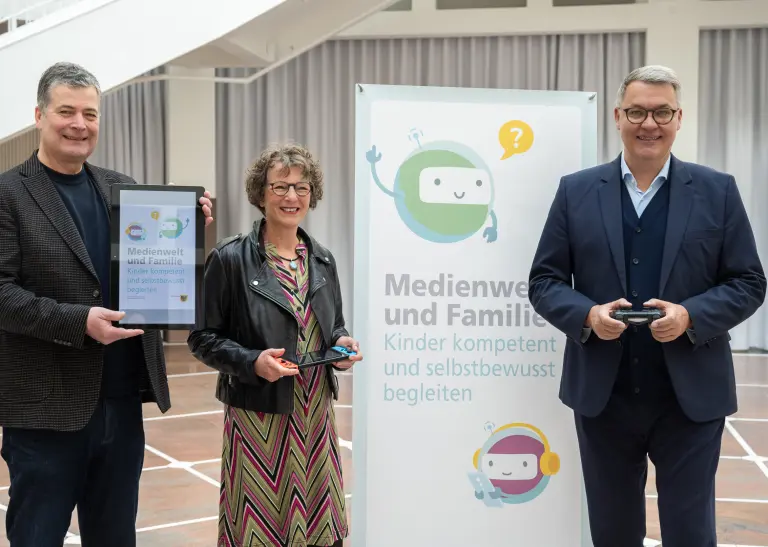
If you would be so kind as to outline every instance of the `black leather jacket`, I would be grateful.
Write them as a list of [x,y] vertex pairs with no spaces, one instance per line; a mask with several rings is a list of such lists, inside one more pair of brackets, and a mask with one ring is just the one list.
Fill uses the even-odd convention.
[[[197,359],[220,372],[216,392],[217,399],[227,405],[254,411],[282,414],[292,413],[294,392],[294,377],[284,377],[272,383],[256,375],[255,362],[263,349],[284,347],[287,355],[296,352],[298,333],[298,323],[276,277],[266,262],[266,251],[258,240],[263,220],[257,220],[250,234],[242,234],[221,240],[208,256],[205,264],[203,305],[198,312],[197,323],[188,338],[188,346]],[[300,228],[298,233],[307,244],[309,269],[309,298],[327,347],[333,346],[340,336],[348,336],[342,311],[342,301],[335,259],[332,254]],[[326,370],[334,397],[338,400],[338,383],[333,366],[327,365]]]

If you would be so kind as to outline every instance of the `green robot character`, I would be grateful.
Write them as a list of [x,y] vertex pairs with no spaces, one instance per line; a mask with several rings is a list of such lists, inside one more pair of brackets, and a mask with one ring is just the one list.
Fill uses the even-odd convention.
[[186,218],[186,224],[182,224],[181,220],[177,218],[167,218],[162,221],[159,228],[159,238],[175,239],[180,236],[185,228],[189,225],[190,219]]
[[419,237],[435,243],[453,243],[469,238],[482,228],[490,216],[491,225],[482,232],[488,243],[497,240],[497,219],[493,210],[494,186],[490,170],[478,154],[465,145],[450,141],[437,141],[417,147],[401,164],[395,177],[394,187],[391,191],[381,183],[376,170],[376,164],[382,157],[375,145],[366,153],[366,159],[370,164],[372,176],[377,186],[388,195],[393,197],[399,215],[408,228]]

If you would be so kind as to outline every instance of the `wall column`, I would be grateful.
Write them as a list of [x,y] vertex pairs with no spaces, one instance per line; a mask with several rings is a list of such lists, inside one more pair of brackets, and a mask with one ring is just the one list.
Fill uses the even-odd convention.
[[677,73],[682,85],[682,125],[673,147],[673,153],[682,160],[696,162],[698,149],[699,43],[699,22],[689,15],[699,0],[648,0],[658,12],[646,30],[646,65],[659,64],[669,67]]
[[[173,78],[168,81],[167,104],[167,151],[168,181],[177,185],[203,185],[215,198],[216,167],[215,158],[216,128],[215,105],[215,83],[211,81],[195,81]],[[182,67],[168,66],[167,73],[172,76],[214,77],[214,69],[190,69]]]
[[[213,214],[214,219],[222,212],[217,209],[216,196],[216,132],[215,83],[211,81],[196,81],[172,78],[176,76],[213,77],[215,73],[214,69],[191,69],[175,66],[167,66],[167,73],[172,77],[167,82],[166,126],[167,144],[167,181],[176,185],[186,185],[201,186],[210,192],[214,206]],[[217,222],[214,221],[206,230],[205,245],[207,253],[217,241]],[[184,344],[187,336],[187,331],[165,331],[165,342]]]

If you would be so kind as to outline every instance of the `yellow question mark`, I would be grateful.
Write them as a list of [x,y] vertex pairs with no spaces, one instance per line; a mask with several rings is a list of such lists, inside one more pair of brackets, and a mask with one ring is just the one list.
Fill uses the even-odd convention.
[[528,124],[520,120],[512,120],[507,122],[500,128],[498,137],[501,145],[504,150],[504,155],[500,158],[504,160],[516,154],[521,154],[527,152],[533,144],[534,136],[532,129]]

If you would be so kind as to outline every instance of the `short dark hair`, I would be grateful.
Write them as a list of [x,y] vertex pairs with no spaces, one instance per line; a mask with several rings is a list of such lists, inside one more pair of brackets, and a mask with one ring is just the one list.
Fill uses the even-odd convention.
[[73,88],[81,88],[94,87],[100,97],[101,95],[100,84],[94,75],[79,65],[68,62],[59,62],[49,67],[42,75],[39,81],[37,95],[37,105],[41,112],[45,112],[50,101],[50,93],[51,89],[59,85],[63,85]]
[[306,148],[298,144],[291,143],[287,144],[275,144],[271,145],[263,151],[253,165],[248,169],[245,184],[249,202],[260,210],[263,216],[265,211],[261,204],[264,197],[267,185],[267,174],[278,162],[284,168],[280,171],[287,174],[291,167],[300,167],[304,178],[309,182],[311,190],[309,208],[314,209],[323,196],[323,174],[318,162]]

